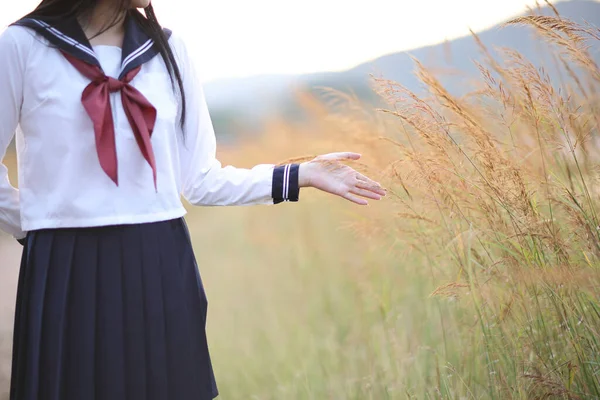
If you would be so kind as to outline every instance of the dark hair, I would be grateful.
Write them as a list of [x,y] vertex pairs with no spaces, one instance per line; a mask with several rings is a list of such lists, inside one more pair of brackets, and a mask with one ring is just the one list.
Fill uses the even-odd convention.
[[[153,8],[151,4],[144,9],[145,16],[136,9],[130,8],[131,0],[120,0],[120,6],[116,9],[113,17],[95,36],[99,35],[117,24],[124,13],[128,13],[129,17],[134,18],[139,25],[149,37],[153,40],[156,47],[164,61],[173,86],[177,83],[181,97],[182,103],[182,111],[180,123],[183,126],[186,116],[186,104],[183,83],[180,70],[175,59],[173,52],[168,43],[168,39],[163,29],[159,23]],[[24,17],[29,18],[41,18],[58,21],[71,18],[81,18],[85,20],[90,17],[99,0],[42,0],[35,10]]]

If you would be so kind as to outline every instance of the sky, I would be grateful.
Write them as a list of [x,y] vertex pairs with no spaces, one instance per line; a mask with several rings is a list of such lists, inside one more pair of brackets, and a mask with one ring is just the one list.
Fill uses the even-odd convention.
[[[183,37],[195,58],[202,81],[207,81],[267,74],[297,74],[315,72],[344,70],[382,55],[440,42],[467,34],[470,28],[476,31],[482,30],[521,12],[535,4],[535,0],[292,0],[152,0],[161,24],[175,31]],[[0,9],[0,29],[32,9],[40,0],[3,0]]]

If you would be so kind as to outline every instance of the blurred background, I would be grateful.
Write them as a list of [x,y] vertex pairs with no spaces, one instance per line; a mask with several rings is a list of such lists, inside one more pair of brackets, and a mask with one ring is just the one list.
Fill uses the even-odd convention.
[[[186,40],[202,77],[219,144],[219,158],[225,163],[247,168],[262,162],[277,163],[330,151],[359,151],[364,158],[353,166],[383,183],[391,191],[387,199],[362,208],[303,189],[299,204],[245,208],[190,208],[187,218],[209,300],[209,339],[222,399],[600,398],[600,248],[598,208],[598,151],[600,2],[575,0],[551,3],[521,0],[321,1],[284,2],[272,0],[237,1],[154,0],[159,20]],[[0,399],[8,398],[12,322],[20,246],[0,235]],[[0,5],[1,29],[36,6],[36,0],[23,0]],[[13,182],[17,182],[15,154],[11,149],[5,158]]]

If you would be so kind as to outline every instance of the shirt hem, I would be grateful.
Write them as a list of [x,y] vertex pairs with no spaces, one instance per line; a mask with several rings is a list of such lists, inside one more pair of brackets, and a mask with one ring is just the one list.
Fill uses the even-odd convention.
[[32,221],[31,222],[23,221],[22,226],[23,231],[27,232],[36,230],[45,229],[74,228],[81,228],[96,227],[116,225],[126,225],[157,222],[183,217],[187,211],[182,207],[175,210],[165,212],[137,215],[116,216],[95,218],[61,219],[48,219]]

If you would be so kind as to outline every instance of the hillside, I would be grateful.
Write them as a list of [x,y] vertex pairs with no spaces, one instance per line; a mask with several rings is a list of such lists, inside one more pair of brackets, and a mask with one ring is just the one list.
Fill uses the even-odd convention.
[[[412,73],[414,68],[411,56],[419,60],[429,67],[441,71],[449,72],[454,77],[445,77],[445,83],[451,86],[452,91],[460,91],[463,79],[477,73],[476,67],[473,61],[481,58],[480,50],[473,37],[468,36],[445,43],[400,53],[391,54],[363,64],[349,71],[334,75],[325,75],[319,84],[329,82],[337,87],[356,87],[364,84],[363,82],[370,73],[400,82],[412,90],[419,90],[419,85]],[[479,38],[489,49],[509,48],[517,51],[539,66],[543,65],[552,72],[551,60],[547,58],[546,45],[531,30],[525,27],[512,26],[504,27],[499,25],[488,30],[478,33]],[[556,7],[562,17],[578,22],[587,22],[600,27],[600,3],[586,0],[576,0],[567,2],[558,3]],[[546,15],[554,15],[549,8],[545,7],[540,12]],[[598,49],[591,49],[595,53],[596,59],[600,60]]]
[[[252,122],[256,123],[271,115],[284,113],[289,116],[293,116],[297,110],[294,105],[291,96],[294,87],[331,87],[347,91],[352,91],[364,99],[376,101],[369,85],[370,73],[400,82],[412,90],[419,91],[419,85],[412,72],[414,68],[411,56],[417,58],[427,66],[443,73],[443,81],[454,93],[464,89],[464,80],[477,72],[472,61],[482,58],[474,37],[468,36],[440,44],[387,55],[367,62],[347,71],[332,73],[321,73],[299,76],[263,76],[207,83],[205,89],[217,133],[223,135],[235,135],[242,127],[247,128]],[[545,45],[529,28],[514,26],[504,27],[500,24],[477,34],[483,43],[490,48],[507,47],[518,51],[537,65],[543,65],[552,73],[552,63],[546,58]],[[586,0],[574,0],[556,4],[556,8],[563,17],[579,22],[586,21],[596,26],[600,26],[600,2]],[[537,11],[550,16],[552,12],[547,6]],[[600,60],[600,54],[597,48],[590,51]]]

